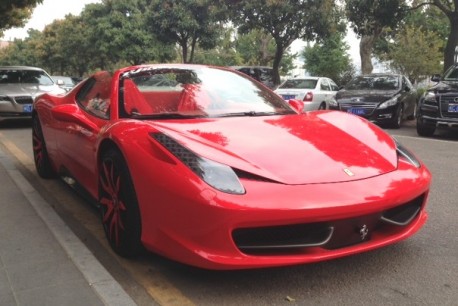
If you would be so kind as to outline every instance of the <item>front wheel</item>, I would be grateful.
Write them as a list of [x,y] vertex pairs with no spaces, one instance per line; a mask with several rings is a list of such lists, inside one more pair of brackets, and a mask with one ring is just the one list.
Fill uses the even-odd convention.
[[41,125],[40,121],[37,115],[35,115],[32,120],[32,140],[34,161],[37,172],[41,178],[49,179],[54,177],[55,173],[51,165]]
[[124,257],[132,257],[138,255],[142,249],[141,240],[141,222],[137,199],[131,177],[126,163],[121,153],[117,150],[111,149],[102,156],[99,173],[99,200],[103,227],[107,238],[113,250],[118,254]]
[[433,135],[435,131],[436,128],[435,125],[429,125],[424,123],[420,116],[418,117],[417,118],[417,125],[416,123],[417,134],[420,136],[429,137]]
[[392,119],[390,126],[391,128],[398,129],[402,126],[401,125],[403,117],[403,105],[401,104],[398,109],[395,113],[395,115]]

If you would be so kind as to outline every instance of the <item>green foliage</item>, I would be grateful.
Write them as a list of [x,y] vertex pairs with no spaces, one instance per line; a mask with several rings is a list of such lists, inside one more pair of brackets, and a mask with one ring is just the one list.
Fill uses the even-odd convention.
[[304,67],[311,75],[328,77],[334,80],[337,84],[342,85],[346,83],[355,73],[355,69],[351,63],[351,59],[347,52],[349,46],[344,42],[342,34],[338,33],[333,35],[322,43],[316,43],[315,45],[304,48],[302,55],[304,58]]
[[218,39],[223,31],[223,22],[226,17],[223,4],[210,0],[152,0],[148,6],[146,15],[147,21],[147,27],[151,33],[157,35],[158,39],[165,43],[176,44],[180,46],[182,53],[182,61],[186,63],[194,61],[194,53],[197,46],[205,50],[211,49],[215,47]]
[[23,26],[30,17],[34,8],[39,4],[43,2],[43,0],[2,0],[0,3],[0,37],[2,36],[3,30],[9,29],[13,27],[19,27]]
[[335,1],[331,0],[252,0],[241,0],[232,4],[232,9],[236,12],[233,16],[233,22],[239,26],[239,32],[243,34],[249,33],[251,30],[258,29],[271,35],[275,42],[276,49],[273,60],[274,78],[274,84],[280,84],[279,72],[279,68],[281,60],[285,51],[295,39],[314,40],[320,40],[325,38],[332,32],[340,29],[340,15],[337,7]]
[[390,63],[390,67],[394,70],[406,75],[414,82],[418,81],[435,73],[438,73],[441,69],[441,62],[442,58],[441,49],[443,45],[443,40],[441,40],[437,34],[433,32],[425,31],[421,28],[406,26],[397,34],[394,41],[390,46],[390,51],[389,55]]

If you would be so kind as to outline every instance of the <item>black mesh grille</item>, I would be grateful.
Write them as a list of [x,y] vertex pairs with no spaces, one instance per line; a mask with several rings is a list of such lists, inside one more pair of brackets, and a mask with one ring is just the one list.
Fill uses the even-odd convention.
[[14,98],[16,102],[16,103],[21,104],[32,104],[33,102],[33,98],[30,96],[18,96],[14,97]]

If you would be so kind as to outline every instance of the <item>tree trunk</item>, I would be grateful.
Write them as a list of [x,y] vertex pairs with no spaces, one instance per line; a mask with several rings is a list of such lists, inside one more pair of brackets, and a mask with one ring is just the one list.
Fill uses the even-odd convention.
[[360,50],[361,66],[361,70],[362,74],[367,74],[372,73],[373,69],[373,66],[371,60],[372,53],[374,41],[375,39],[374,35],[364,35],[361,37],[360,44]]
[[274,59],[273,64],[273,82],[275,87],[279,85],[280,84],[280,80],[279,69],[280,64],[283,54],[283,47],[279,44],[277,42],[277,45]]
[[447,69],[454,63],[455,59],[455,50],[458,45],[458,12],[454,12],[449,15],[448,15],[450,22],[450,32],[447,41],[447,43],[444,49],[444,73],[446,69]]

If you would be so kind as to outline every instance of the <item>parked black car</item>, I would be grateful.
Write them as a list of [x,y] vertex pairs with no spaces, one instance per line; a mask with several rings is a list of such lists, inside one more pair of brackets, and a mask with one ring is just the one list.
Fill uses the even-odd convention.
[[274,90],[275,86],[275,85],[273,81],[273,70],[271,67],[263,66],[232,66],[230,67],[241,72],[253,78],[262,83],[268,87]]
[[417,113],[417,133],[421,136],[431,136],[435,133],[436,127],[458,127],[458,63],[456,63],[447,70],[442,77],[439,75],[434,75],[431,80],[438,83],[426,91],[419,101]]
[[371,74],[354,77],[346,86],[337,92],[334,103],[330,103],[330,109],[336,109],[358,115],[378,124],[385,125],[394,128],[399,128],[403,119],[414,119],[415,115],[416,99],[416,94],[411,83],[405,76],[398,74],[384,73],[386,74]]

